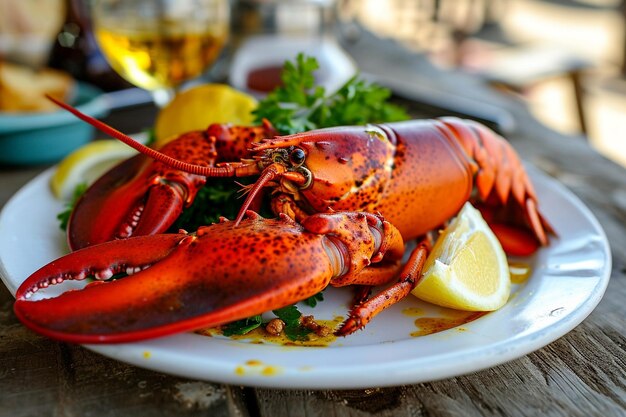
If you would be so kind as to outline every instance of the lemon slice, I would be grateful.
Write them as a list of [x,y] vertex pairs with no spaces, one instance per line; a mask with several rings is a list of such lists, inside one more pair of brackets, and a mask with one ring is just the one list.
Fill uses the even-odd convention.
[[50,184],[54,196],[59,199],[70,200],[77,185],[81,183],[85,183],[90,184],[118,162],[131,156],[138,152],[118,140],[98,140],[87,144],[76,150],[63,159],[58,165],[56,170],[51,177]]
[[416,297],[434,304],[455,309],[470,311],[493,311],[503,306],[508,300],[510,293],[510,274],[506,256],[499,242],[478,211],[467,202],[458,215],[438,239],[424,266],[424,278],[412,292]]
[[211,123],[230,123],[240,125],[251,125],[254,119],[252,113],[257,105],[256,99],[249,95],[224,84],[201,84],[177,94],[172,101],[158,113],[155,128],[155,134],[157,141],[156,148],[160,148],[164,144],[178,135],[189,131],[206,129]]

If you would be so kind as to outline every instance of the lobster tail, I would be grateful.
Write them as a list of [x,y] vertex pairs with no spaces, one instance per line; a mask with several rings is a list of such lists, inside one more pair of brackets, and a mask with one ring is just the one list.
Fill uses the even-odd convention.
[[[537,244],[548,245],[548,233],[553,233],[553,229],[538,210],[536,193],[520,158],[510,144],[503,138],[477,122],[450,117],[439,119],[438,127],[444,134],[457,142],[474,162],[476,196],[473,202],[481,212],[503,243],[509,254],[526,255],[535,251]],[[523,245],[518,244],[518,249],[506,247],[508,239],[503,234],[515,232],[517,241],[524,238],[522,230],[512,230],[510,224],[524,227],[531,230],[536,243],[533,248],[527,247],[529,240]]]

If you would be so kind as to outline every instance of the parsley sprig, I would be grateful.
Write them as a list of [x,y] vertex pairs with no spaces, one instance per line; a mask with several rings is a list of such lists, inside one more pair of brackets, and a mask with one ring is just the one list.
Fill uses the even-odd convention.
[[[308,340],[308,335],[313,332],[302,325],[301,320],[302,314],[298,309],[296,305],[292,305],[271,311],[274,315],[285,323],[284,333],[287,338],[292,341],[304,341]],[[251,317],[232,322],[222,327],[222,334],[227,337],[235,335],[244,335],[257,328],[264,325],[263,320],[261,315],[256,315]],[[322,293],[318,293],[305,301],[305,303],[313,307],[316,305],[311,305],[310,300],[314,300],[315,304],[323,299]]]
[[261,315],[256,315],[251,317],[232,322],[222,327],[222,335],[229,337],[235,335],[243,335],[261,326],[262,322],[262,318]]
[[335,92],[328,93],[323,86],[315,85],[314,73],[320,66],[315,58],[299,54],[294,62],[289,61],[285,62],[281,77],[283,84],[261,100],[258,107],[254,112],[256,122],[260,123],[265,118],[272,122],[277,130],[285,135],[318,128],[346,125],[360,125],[404,120],[408,119],[407,113],[400,107],[388,102],[391,95],[390,90],[362,79],[358,75],[354,76]]
[[290,305],[277,310],[273,310],[274,314],[285,323],[284,333],[289,340],[296,341],[303,341],[308,340],[308,336],[312,331],[301,325],[301,321],[300,321],[302,314],[295,305]]
[[[229,219],[234,219],[238,213],[242,201],[239,187],[232,178],[210,178],[205,186],[199,190],[192,204],[184,210],[176,221],[170,228],[170,232],[175,232],[180,229],[191,231],[195,231],[201,226],[205,226],[219,221],[219,217],[223,216]],[[271,217],[272,214],[266,204],[259,213],[265,217]],[[242,184],[252,183],[256,178],[238,178],[237,183]]]

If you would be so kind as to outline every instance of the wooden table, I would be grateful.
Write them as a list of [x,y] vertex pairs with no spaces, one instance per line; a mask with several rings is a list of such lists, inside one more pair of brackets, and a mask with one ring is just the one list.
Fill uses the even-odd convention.
[[[386,46],[375,55],[367,45],[355,44],[348,47],[365,72],[381,75],[391,85],[404,82],[403,94],[454,111],[486,112],[502,128],[525,161],[559,180],[584,201],[604,227],[612,248],[613,268],[607,293],[593,313],[570,333],[536,352],[496,367],[471,374],[434,382],[407,386],[338,391],[261,389],[225,385],[179,378],[127,365],[101,356],[79,346],[57,343],[36,335],[21,325],[12,312],[13,297],[0,285],[0,416],[195,416],[425,416],[626,416],[626,181],[626,170],[600,156],[581,138],[564,137],[546,129],[530,117],[523,104],[512,97],[500,95],[486,88],[483,82],[466,75],[436,70],[417,57],[401,56],[385,57],[394,49]],[[46,167],[22,168],[0,167],[0,205],[4,205],[13,193]],[[117,115],[113,120],[121,130],[134,131],[150,124],[155,110],[148,108],[136,108]],[[382,67],[380,62],[395,62],[394,67]]]

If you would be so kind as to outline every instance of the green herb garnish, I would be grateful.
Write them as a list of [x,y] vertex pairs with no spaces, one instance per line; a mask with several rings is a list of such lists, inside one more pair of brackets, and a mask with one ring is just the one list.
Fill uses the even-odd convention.
[[[287,338],[292,341],[303,341],[308,340],[308,335],[313,332],[301,324],[302,313],[298,309],[296,305],[292,305],[271,311],[274,315],[285,323],[284,333]],[[222,334],[227,337],[235,335],[244,335],[253,330],[268,323],[262,323],[262,315],[256,315],[251,317],[230,323],[222,327]],[[314,307],[318,301],[324,300],[321,292],[306,300],[306,303]]]
[[322,86],[315,86],[314,71],[320,67],[315,58],[299,54],[294,63],[289,61],[285,62],[281,77],[284,84],[267,95],[265,99],[261,100],[254,114],[258,124],[265,118],[272,122],[276,129],[285,135],[318,128],[346,125],[362,125],[368,123],[378,123],[405,120],[409,118],[405,111],[398,106],[387,102],[391,94],[389,89],[368,82],[355,76],[346,82],[338,91],[328,94]]
[[[233,220],[238,213],[241,202],[242,194],[239,187],[235,182],[243,185],[254,182],[257,178],[252,177],[248,178],[239,178],[236,180],[229,178],[209,178],[206,185],[199,190],[192,204],[187,208],[183,212],[169,230],[173,232],[182,229],[190,231],[196,231],[198,227],[212,224],[218,222],[220,216],[224,216],[228,219]],[[269,218],[274,217],[269,204],[269,200],[266,199],[263,203],[259,212],[262,216]]]
[[232,219],[236,216],[238,209],[237,199],[239,187],[237,187],[233,180],[229,178],[210,178],[207,184],[199,190],[191,206],[185,209],[171,228],[173,230],[183,229],[192,231],[201,226],[209,225],[218,221],[220,215]]
[[300,320],[302,315],[295,305],[291,305],[277,310],[272,311],[275,315],[285,323],[284,332],[288,339],[295,341],[301,341],[308,340],[308,336],[312,331],[302,326]]
[[61,230],[66,231],[70,216],[74,208],[78,201],[86,191],[88,187],[86,183],[81,183],[76,186],[73,193],[71,200],[65,204],[64,210],[57,215],[57,219],[59,220],[59,226]]
[[262,319],[261,315],[256,315],[251,317],[233,322],[223,326],[222,331],[223,335],[227,337],[235,335],[243,335],[259,327],[262,323]]
[[319,292],[303,301],[305,304],[312,308],[316,307],[318,303],[324,300],[323,292]]

